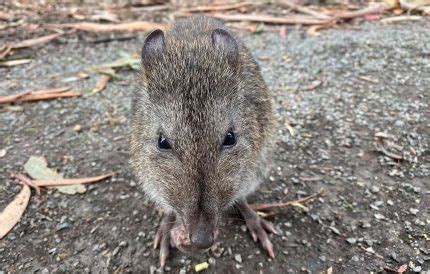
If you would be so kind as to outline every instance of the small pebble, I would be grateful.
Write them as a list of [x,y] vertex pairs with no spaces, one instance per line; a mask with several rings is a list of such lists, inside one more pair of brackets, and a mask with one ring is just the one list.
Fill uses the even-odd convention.
[[357,239],[355,238],[347,238],[346,241],[350,244],[355,244],[357,241]]
[[235,254],[234,257],[235,261],[239,263],[242,263],[242,258],[241,254]]
[[416,214],[420,211],[419,210],[414,208],[410,208],[409,211],[411,214],[416,215],[418,215]]
[[385,216],[381,215],[383,214],[376,213],[374,216],[376,219],[381,220],[385,219]]
[[340,235],[340,231],[335,227],[331,226],[328,228],[330,228],[332,232],[338,235]]
[[394,204],[392,200],[387,200],[387,204],[391,206],[395,205]]

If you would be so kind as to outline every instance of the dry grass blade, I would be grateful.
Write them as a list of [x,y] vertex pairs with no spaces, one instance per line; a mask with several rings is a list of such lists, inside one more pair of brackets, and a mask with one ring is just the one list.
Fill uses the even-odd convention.
[[8,232],[12,230],[14,226],[18,223],[26,208],[28,204],[31,195],[31,191],[29,185],[23,185],[23,187],[19,194],[15,198],[0,214],[0,239],[2,239]]
[[123,23],[115,24],[103,24],[88,22],[71,23],[61,24],[49,24],[48,27],[59,28],[71,28],[84,31],[91,32],[101,32],[124,31],[129,31],[127,32],[137,31],[141,30],[146,31],[153,29],[165,29],[167,24],[156,23],[144,21],[136,21],[134,22]]
[[20,60],[16,60],[6,61],[0,62],[0,67],[9,67],[21,65],[26,64],[32,61],[32,59],[18,59]]
[[40,37],[32,39],[25,40],[11,45],[12,49],[17,49],[35,46],[41,44],[45,43],[57,38],[63,34],[53,34]]
[[0,59],[1,59],[8,55],[12,49],[12,46],[8,45],[5,45],[1,47],[0,50]]
[[325,20],[317,19],[313,17],[309,16],[292,16],[276,17],[268,15],[246,14],[229,14],[215,13],[210,15],[221,20],[230,21],[245,21],[265,23],[276,24],[293,24],[312,25],[325,24],[330,22],[332,20]]
[[415,16],[407,15],[405,16],[398,16],[387,18],[385,18],[381,20],[380,21],[384,23],[393,23],[403,21],[419,21],[423,19],[421,16]]
[[259,211],[257,210],[262,210],[275,207],[295,206],[296,206],[301,203],[306,201],[311,200],[318,198],[322,196],[322,192],[321,192],[305,197],[292,201],[285,202],[269,203],[271,204],[263,203],[258,203],[250,204],[250,207],[254,210]]

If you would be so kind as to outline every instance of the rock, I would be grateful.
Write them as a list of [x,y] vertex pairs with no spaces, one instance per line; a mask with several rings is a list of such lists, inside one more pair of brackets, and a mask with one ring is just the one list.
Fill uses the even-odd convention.
[[411,214],[416,215],[418,215],[416,214],[420,211],[419,210],[414,208],[410,208],[409,211]]
[[235,261],[239,263],[242,263],[242,258],[241,254],[235,254],[234,257]]
[[332,232],[338,235],[342,234],[340,232],[336,227],[331,226],[328,228],[330,228]]
[[383,214],[376,213],[374,216],[376,219],[381,220],[385,219],[385,216],[381,215]]
[[374,254],[375,252],[373,248],[371,247],[369,247],[365,249],[366,252]]
[[355,238],[347,238],[346,241],[350,244],[355,244],[357,241],[357,239]]
[[354,256],[350,259],[355,262],[359,262],[359,257],[358,256]]

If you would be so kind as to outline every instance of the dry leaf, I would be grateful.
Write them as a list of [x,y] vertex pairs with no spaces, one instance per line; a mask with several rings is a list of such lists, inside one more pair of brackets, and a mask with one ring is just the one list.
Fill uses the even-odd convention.
[[32,61],[32,59],[20,59],[16,60],[6,61],[0,62],[0,67],[9,67],[21,65],[26,64]]
[[129,31],[129,32],[141,30],[146,31],[154,29],[165,29],[167,24],[149,22],[145,21],[135,21],[137,22],[132,22],[116,24],[103,24],[88,22],[73,23],[59,24],[52,24],[47,26],[57,28],[71,28],[84,31],[91,32],[101,32],[124,31]]
[[24,91],[10,96],[0,97],[0,104],[5,103],[11,103],[19,101],[30,101],[43,100],[59,98],[65,97],[69,97],[80,96],[81,94],[73,91],[69,91],[71,87],[60,87],[62,88],[47,89],[35,91]]
[[28,204],[31,195],[31,191],[29,186],[23,184],[23,187],[19,194],[15,198],[0,214],[0,240],[18,223],[26,208]]
[[[56,180],[63,179],[63,176],[52,169],[48,168],[46,160],[42,157],[31,156],[24,166],[25,171],[34,179],[49,180]],[[70,194],[83,193],[86,191],[86,187],[81,184],[74,184],[76,185],[58,186],[54,187],[59,191],[66,194]]]
[[81,184],[91,183],[99,181],[112,176],[116,173],[112,172],[111,172],[106,174],[92,177],[77,178],[65,179],[46,179],[48,180],[40,179],[32,180],[32,183],[37,186],[63,186]]

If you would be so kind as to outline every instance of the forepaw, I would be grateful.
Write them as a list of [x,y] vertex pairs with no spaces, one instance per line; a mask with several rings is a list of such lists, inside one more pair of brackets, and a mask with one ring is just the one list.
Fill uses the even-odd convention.
[[259,241],[264,249],[267,251],[271,258],[275,257],[273,246],[268,236],[267,231],[272,233],[277,234],[276,230],[273,224],[257,215],[257,213],[249,207],[246,201],[238,205],[239,210],[240,210],[252,237],[255,242]]

